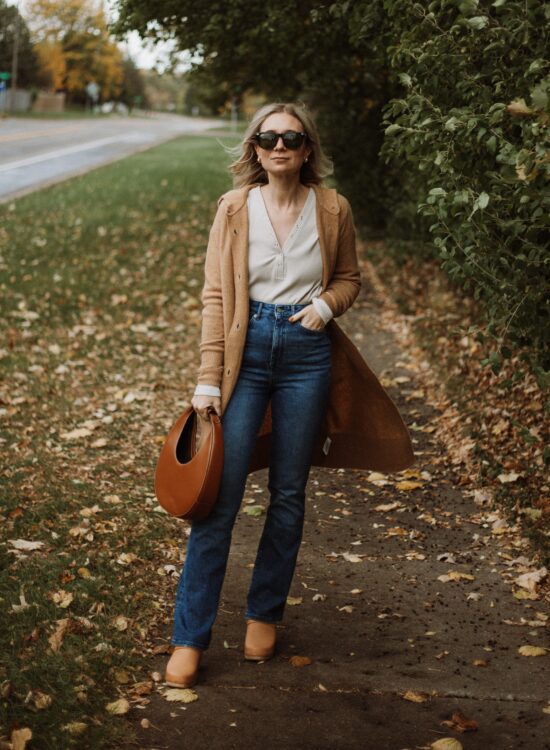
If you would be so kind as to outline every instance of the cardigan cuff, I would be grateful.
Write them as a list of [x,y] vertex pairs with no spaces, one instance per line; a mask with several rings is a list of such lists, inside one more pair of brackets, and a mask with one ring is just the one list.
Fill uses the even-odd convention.
[[219,387],[210,385],[200,384],[195,387],[194,396],[203,395],[217,397],[221,398],[221,392]]
[[327,303],[319,297],[314,297],[311,301],[316,311],[326,325],[333,317],[333,313],[331,309]]

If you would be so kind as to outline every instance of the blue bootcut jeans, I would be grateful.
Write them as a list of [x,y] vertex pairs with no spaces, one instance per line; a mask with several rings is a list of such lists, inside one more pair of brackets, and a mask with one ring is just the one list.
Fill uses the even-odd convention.
[[251,300],[249,324],[242,363],[235,389],[222,417],[224,440],[224,463],[218,499],[208,519],[193,522],[176,596],[172,644],[208,648],[217,613],[221,589],[226,570],[233,526],[243,498],[251,454],[269,402],[272,410],[272,435],[268,486],[270,498],[247,599],[246,617],[270,623],[281,621],[292,579],[302,538],[305,506],[305,490],[309,474],[313,449],[321,428],[328,403],[331,361],[331,344],[326,328],[319,331],[308,329],[298,321],[291,323],[287,318],[306,306],[302,304],[270,304]]

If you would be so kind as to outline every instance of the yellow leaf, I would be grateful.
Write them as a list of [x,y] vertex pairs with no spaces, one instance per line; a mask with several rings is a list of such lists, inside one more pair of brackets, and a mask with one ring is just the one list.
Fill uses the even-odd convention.
[[548,649],[542,647],[530,645],[525,645],[520,647],[519,647],[518,651],[521,655],[533,657],[534,656],[543,656],[548,653]]
[[294,655],[289,660],[290,664],[294,667],[301,667],[309,665],[313,662],[309,657],[305,656]]
[[487,660],[477,659],[472,662],[473,666],[480,667],[487,667],[489,666],[489,662]]
[[401,697],[406,700],[412,702],[421,703],[427,701],[428,697],[424,694],[417,692],[408,690]]
[[118,700],[110,703],[106,706],[108,712],[114,715],[121,715],[125,714],[129,711],[130,707],[129,703],[124,697]]
[[186,689],[178,688],[174,688],[167,690],[164,694],[165,699],[172,702],[177,702],[190,703],[198,700],[198,694],[193,690],[185,688]]
[[475,576],[457,571],[449,571],[448,576],[453,580],[475,580]]
[[513,595],[515,599],[522,600],[535,600],[539,599],[539,595],[534,591],[528,591],[524,589],[516,590]]
[[395,487],[400,490],[409,491],[423,486],[422,482],[413,481],[409,480],[405,480],[395,484]]
[[463,750],[463,745],[459,741],[454,738],[443,738],[438,740],[431,744],[430,750]]
[[50,706],[52,702],[52,697],[49,695],[37,690],[35,691],[33,696],[35,705],[37,709],[44,709]]
[[126,684],[130,681],[130,677],[129,673],[125,670],[123,669],[115,670],[114,674],[116,681],[120,684]]
[[115,619],[114,624],[117,630],[121,631],[125,631],[128,627],[129,619],[124,616],[120,615],[122,616],[119,616]]
[[51,595],[52,600],[59,606],[62,608],[66,608],[70,605],[74,598],[72,593],[64,590],[59,590]]
[[77,573],[81,576],[79,577],[85,578],[87,579],[92,577],[92,575],[89,569],[84,567],[80,567],[79,569],[78,567]]
[[288,596],[286,601],[288,605],[293,606],[302,604],[303,600],[303,597],[298,597]]

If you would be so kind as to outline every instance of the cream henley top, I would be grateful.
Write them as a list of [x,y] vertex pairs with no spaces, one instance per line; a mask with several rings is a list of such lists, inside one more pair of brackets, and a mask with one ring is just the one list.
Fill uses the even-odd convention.
[[[303,209],[281,248],[278,242],[259,185],[249,190],[247,202],[249,217],[249,298],[273,304],[303,304],[312,303],[325,324],[334,316],[330,307],[316,296],[322,292],[322,259],[316,222],[316,202],[315,191],[310,188]],[[202,384],[196,386],[195,395],[221,396],[219,387]]]

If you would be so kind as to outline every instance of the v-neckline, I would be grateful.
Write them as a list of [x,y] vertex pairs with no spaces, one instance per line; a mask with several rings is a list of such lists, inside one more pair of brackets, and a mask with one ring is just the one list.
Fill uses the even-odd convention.
[[268,224],[273,235],[273,237],[280,252],[284,253],[290,241],[294,236],[298,228],[301,223],[307,206],[311,198],[312,188],[308,188],[308,193],[305,201],[293,226],[287,235],[283,244],[280,243],[269,215],[263,194],[260,186],[258,186],[261,201]]

